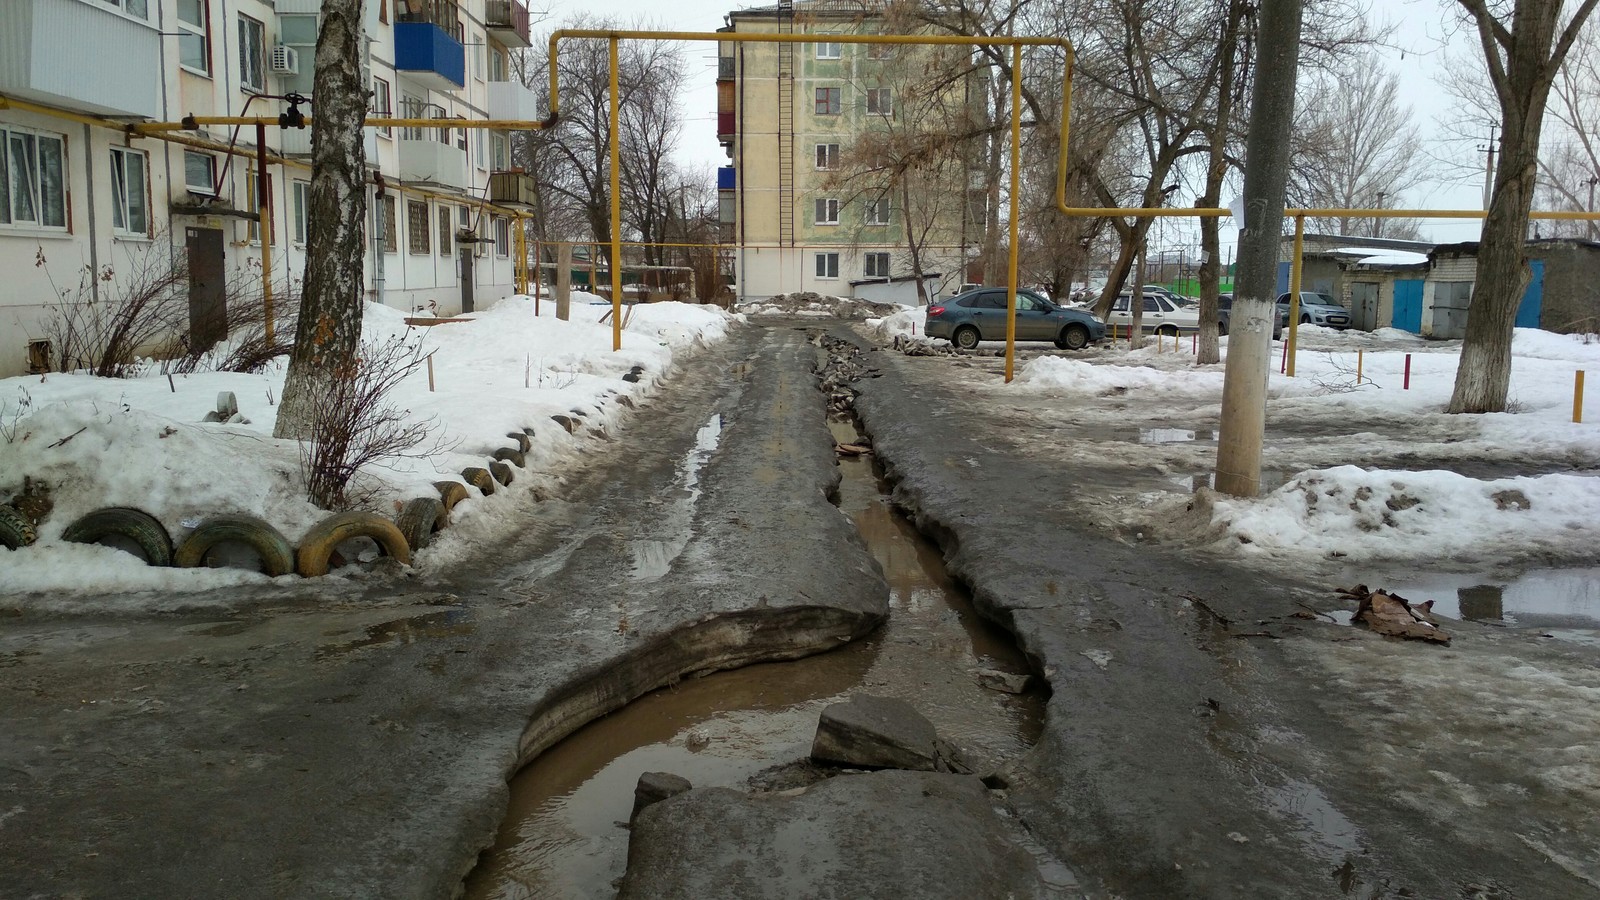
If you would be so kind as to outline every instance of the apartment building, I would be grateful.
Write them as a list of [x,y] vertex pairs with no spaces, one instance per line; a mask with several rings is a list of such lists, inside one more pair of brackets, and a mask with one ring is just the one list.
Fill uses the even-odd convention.
[[[303,94],[313,101],[300,112],[315,115],[312,63],[322,0],[5,0],[0,3],[0,267],[8,281],[0,296],[0,377],[52,367],[46,327],[52,304],[113,296],[141,266],[183,253],[193,332],[208,340],[225,334],[229,293],[262,278],[255,130],[215,126],[176,132],[167,140],[130,131],[123,126],[201,116],[280,115],[289,105],[265,95]],[[455,313],[506,296],[514,290],[513,231],[532,198],[530,179],[511,170],[509,137],[501,132],[450,126],[449,120],[537,119],[538,97],[511,79],[508,52],[529,45],[529,15],[521,0],[367,0],[365,29],[373,115],[441,119],[438,128],[367,129],[366,154],[371,175],[365,265],[368,298],[401,309]],[[295,289],[304,272],[311,130],[270,127],[266,131],[272,226],[269,257],[276,290]]]
[[937,190],[955,202],[933,203],[924,199],[914,211],[903,208],[900,190],[874,190],[852,153],[867,132],[918,127],[915,114],[901,109],[896,96],[908,75],[917,73],[920,47],[840,43],[826,39],[831,35],[884,33],[887,26],[882,12],[857,0],[804,0],[730,12],[725,31],[741,34],[814,34],[816,42],[719,44],[718,132],[731,164],[718,173],[721,240],[739,245],[735,255],[737,289],[741,301],[801,290],[844,296],[885,296],[885,285],[901,286],[895,298],[910,303],[917,297],[907,232],[917,234],[922,275],[946,290],[960,283],[967,252],[969,175],[956,170]]

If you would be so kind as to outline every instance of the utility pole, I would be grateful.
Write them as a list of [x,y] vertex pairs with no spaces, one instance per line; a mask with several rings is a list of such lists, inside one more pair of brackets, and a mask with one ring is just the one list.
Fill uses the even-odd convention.
[[1485,211],[1489,210],[1491,203],[1495,166],[1495,134],[1496,126],[1491,126],[1491,132],[1486,149],[1487,156],[1486,173],[1483,194],[1483,207]]
[[[1588,190],[1588,201],[1586,211],[1592,214],[1595,210],[1594,201],[1595,189],[1597,182],[1600,182],[1600,177],[1592,176],[1587,180]],[[1590,240],[1595,240],[1596,225],[1595,220],[1591,219],[1586,222],[1586,228]]]
[[[1374,217],[1372,236],[1375,238],[1381,238],[1381,225],[1383,221],[1383,217]],[[1387,194],[1385,191],[1379,191],[1377,207],[1380,210],[1384,208],[1384,204]]]
[[1302,0],[1262,0],[1256,49],[1256,89],[1252,99],[1245,160],[1244,207],[1246,220],[1239,241],[1239,256],[1223,394],[1215,486],[1218,491],[1240,497],[1258,496],[1265,423],[1265,401],[1270,369],[1272,324],[1277,315],[1274,292],[1282,231],[1302,19]]

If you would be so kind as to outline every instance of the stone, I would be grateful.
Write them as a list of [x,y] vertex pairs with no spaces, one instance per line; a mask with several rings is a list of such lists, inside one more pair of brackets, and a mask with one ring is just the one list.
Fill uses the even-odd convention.
[[1013,674],[991,669],[980,669],[978,673],[980,684],[986,688],[1010,694],[1023,694],[1032,683],[1032,676],[1028,674]]
[[630,822],[636,819],[641,811],[652,804],[691,790],[693,785],[686,779],[674,774],[662,772],[646,772],[641,775],[636,783],[634,805],[630,818]]
[[847,766],[934,771],[938,763],[937,736],[934,726],[905,701],[858,694],[847,701],[829,706],[822,711],[811,753],[812,759]]

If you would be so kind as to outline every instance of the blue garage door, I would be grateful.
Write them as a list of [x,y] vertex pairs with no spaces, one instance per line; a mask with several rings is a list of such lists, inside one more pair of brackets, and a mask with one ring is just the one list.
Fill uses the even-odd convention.
[[1397,280],[1394,286],[1394,297],[1391,327],[1420,334],[1423,292],[1423,280],[1417,279]]
[[1544,262],[1540,260],[1530,260],[1531,279],[1518,310],[1514,323],[1516,327],[1527,328],[1539,328],[1542,314],[1542,295],[1544,275]]

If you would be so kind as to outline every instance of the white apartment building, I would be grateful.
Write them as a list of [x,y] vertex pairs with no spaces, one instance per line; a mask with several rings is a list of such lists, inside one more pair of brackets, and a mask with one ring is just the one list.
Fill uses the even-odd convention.
[[[0,273],[0,378],[52,366],[46,326],[53,304],[112,295],[150,255],[185,251],[192,335],[213,339],[226,318],[227,286],[261,282],[255,129],[216,126],[175,132],[171,141],[127,131],[126,124],[177,121],[186,116],[280,115],[289,105],[261,95],[306,94],[313,102],[300,111],[315,116],[312,69],[321,0],[0,0]],[[500,131],[446,127],[366,131],[369,183],[366,267],[367,298],[404,310],[452,314],[502,298],[514,291],[514,217],[532,207],[529,177],[510,171],[509,137]],[[367,64],[376,116],[479,120],[538,118],[538,97],[510,78],[508,51],[528,46],[528,14],[522,0],[366,0]],[[275,291],[294,290],[304,271],[311,131],[271,127],[266,131],[273,228],[270,257]]]

